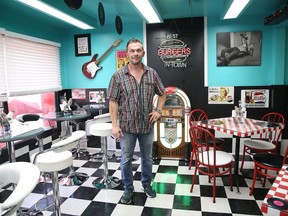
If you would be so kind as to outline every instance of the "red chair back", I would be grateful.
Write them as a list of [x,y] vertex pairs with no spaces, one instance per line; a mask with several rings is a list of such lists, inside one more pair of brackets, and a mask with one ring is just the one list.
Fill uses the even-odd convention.
[[[191,143],[193,148],[195,149],[196,161],[200,164],[207,166],[214,166],[216,163],[216,141],[215,137],[210,131],[206,129],[201,127],[197,127],[196,125],[192,125],[189,132],[190,132]],[[214,152],[211,156],[208,151],[213,150]]]
[[188,119],[190,127],[191,127],[197,123],[198,121],[207,120],[208,120],[208,117],[205,111],[201,109],[196,109],[192,110],[189,114]]
[[[262,140],[266,140],[272,142],[276,147],[274,152],[277,152],[278,150],[278,144],[279,140],[281,137],[283,130],[284,129],[280,130],[279,130],[263,133],[260,135],[260,139]],[[264,121],[265,121],[273,123],[282,123],[284,126],[285,124],[285,119],[283,115],[279,113],[275,112],[270,112],[266,114],[262,117],[263,122]]]

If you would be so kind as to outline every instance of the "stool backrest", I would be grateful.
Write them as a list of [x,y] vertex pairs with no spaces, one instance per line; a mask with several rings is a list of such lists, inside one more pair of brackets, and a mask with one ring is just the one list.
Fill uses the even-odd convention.
[[27,121],[38,121],[40,117],[38,114],[20,114],[16,116],[16,120],[23,123]]
[[51,149],[52,149],[56,152],[61,152],[67,150],[69,150],[77,146],[78,142],[83,138],[86,136],[86,132],[82,130],[80,130],[72,132],[71,136],[68,137],[62,140],[51,145]]
[[40,172],[38,168],[34,164],[26,162],[13,162],[15,163],[4,164],[0,166],[0,182],[4,184],[15,183],[16,187],[7,199],[1,204],[0,215],[4,215],[5,211],[7,215],[13,215],[20,207],[23,201],[33,190],[37,184],[40,176]]

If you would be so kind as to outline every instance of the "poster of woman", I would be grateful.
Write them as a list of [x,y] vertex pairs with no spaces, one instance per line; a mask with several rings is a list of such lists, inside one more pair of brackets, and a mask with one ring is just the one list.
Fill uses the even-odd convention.
[[234,100],[234,87],[230,87],[223,86],[219,87],[209,87],[208,90],[208,104],[233,104]]

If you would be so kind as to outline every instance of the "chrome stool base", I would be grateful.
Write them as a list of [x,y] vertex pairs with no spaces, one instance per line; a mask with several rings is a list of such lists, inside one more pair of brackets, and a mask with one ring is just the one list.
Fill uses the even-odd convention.
[[89,151],[85,149],[81,149],[75,148],[71,150],[72,154],[75,155],[75,158],[80,158],[81,154],[83,156],[85,156],[89,155]]
[[[100,152],[93,154],[89,160],[89,161],[94,162],[103,162],[104,160],[103,151],[100,151]],[[115,152],[113,151],[107,151],[107,159],[111,160],[112,159],[115,157]]]
[[59,185],[64,186],[71,186],[75,185],[78,186],[85,182],[89,177],[86,173],[76,172],[73,173],[65,174],[61,176],[58,178],[59,184]]
[[39,200],[38,201],[35,205],[35,210],[38,211],[42,211],[49,210],[53,211],[54,210],[55,202],[54,204],[53,194],[49,195],[46,195],[42,198]]
[[120,185],[121,184],[121,180],[119,178],[111,176],[106,177],[108,178],[104,177],[99,177],[92,182],[93,186],[94,186],[98,189],[103,189],[101,188],[109,189],[114,188]]
[[50,182],[51,180],[51,173],[46,172],[42,172],[39,179],[39,182]]

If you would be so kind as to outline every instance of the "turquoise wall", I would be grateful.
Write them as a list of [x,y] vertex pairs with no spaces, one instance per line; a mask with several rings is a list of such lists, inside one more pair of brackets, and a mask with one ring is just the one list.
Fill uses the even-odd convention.
[[[263,18],[258,18],[254,16],[243,19],[242,18],[240,23],[235,20],[220,21],[219,18],[209,18],[208,21],[208,71],[208,82],[210,86],[255,86],[276,85],[280,85],[284,84],[285,78],[285,69],[287,74],[287,68],[285,68],[285,61],[287,53],[287,43],[285,39],[286,29],[285,27],[265,26],[263,23]],[[217,32],[238,32],[241,31],[262,31],[262,57],[260,66],[232,66],[226,67],[216,66],[216,36]]]
[[[112,75],[116,70],[116,50],[125,50],[127,41],[133,37],[136,37],[143,41],[143,23],[133,23],[129,24],[123,25],[123,31],[121,35],[116,32],[115,25],[105,25],[96,29],[91,31],[81,32],[69,32],[64,38],[66,39],[62,41],[61,54],[62,52],[61,61],[61,70],[62,74],[61,78],[62,80],[63,88],[107,88],[109,84],[110,79]],[[94,54],[98,53],[98,59],[117,39],[122,39],[122,42],[116,47],[111,50],[102,60],[99,65],[103,68],[97,72],[95,77],[92,79],[87,78],[82,72],[82,65],[91,60]],[[74,40],[74,34],[82,34],[86,33],[84,34],[91,33],[91,56],[85,56],[75,57]]]
[[[208,28],[207,32],[208,46],[208,82],[209,86],[254,86],[279,85],[288,84],[288,66],[286,62],[288,62],[288,44],[287,27],[273,26],[265,26],[263,23],[263,17],[258,18],[254,17],[238,20],[231,20],[221,21],[217,18],[208,18]],[[104,88],[108,87],[109,81],[116,68],[116,60],[115,51],[125,49],[127,40],[133,37],[137,37],[143,40],[143,27],[142,23],[123,23],[123,31],[121,35],[118,35],[114,25],[108,25],[100,26],[96,29],[87,31],[68,31],[65,29],[57,29],[53,27],[53,23],[50,25],[39,25],[35,20],[15,19],[14,15],[6,14],[4,10],[0,15],[0,28],[5,28],[6,30],[29,35],[61,43],[61,78],[64,89],[69,88]],[[234,31],[262,31],[262,57],[260,66],[240,66],[216,67],[216,36],[217,32],[232,32]],[[106,56],[100,64],[104,68],[98,71],[94,79],[88,79],[82,73],[82,65],[91,60],[92,56],[96,53],[100,56],[118,39],[124,40]],[[91,47],[92,55],[90,56],[75,57],[74,38],[74,34],[86,34],[91,33]]]

